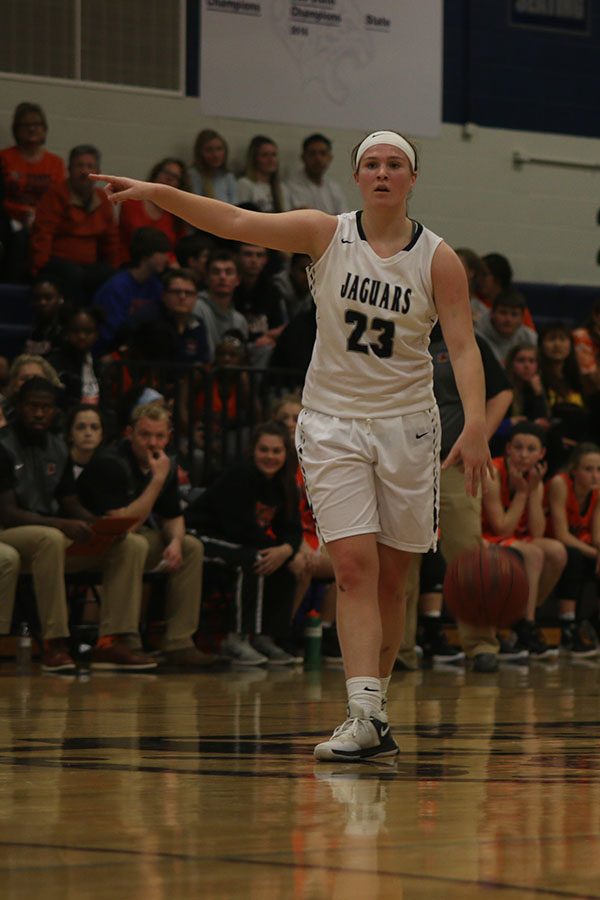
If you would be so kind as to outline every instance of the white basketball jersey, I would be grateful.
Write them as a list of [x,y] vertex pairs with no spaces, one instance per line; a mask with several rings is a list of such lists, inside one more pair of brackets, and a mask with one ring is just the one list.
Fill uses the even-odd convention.
[[411,241],[405,249],[386,259],[380,258],[369,245],[361,225],[361,211],[340,214],[333,239],[320,259],[307,268],[310,287],[317,307],[317,335],[303,393],[303,406],[334,416],[355,418],[397,416],[425,410],[434,406],[432,363],[428,350],[430,332],[437,319],[432,289],[431,265],[434,252],[442,239],[418,223]]

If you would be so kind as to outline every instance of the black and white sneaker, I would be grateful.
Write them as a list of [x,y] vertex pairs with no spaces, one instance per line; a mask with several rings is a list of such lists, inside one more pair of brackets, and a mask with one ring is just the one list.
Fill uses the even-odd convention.
[[599,652],[597,645],[585,631],[581,624],[574,621],[563,622],[561,624],[560,651],[575,659],[583,659],[597,657]]
[[548,645],[541,631],[536,624],[537,623],[523,619],[514,627],[518,637],[518,643],[528,648],[530,660],[539,660],[552,659],[558,657],[558,646]]
[[498,659],[499,663],[506,662],[525,662],[529,657],[529,650],[527,646],[521,642],[517,634],[512,633],[508,639],[498,635],[497,636],[499,647]]
[[382,757],[396,756],[400,751],[391,734],[389,724],[381,721],[372,716],[366,717],[364,709],[358,703],[350,701],[348,705],[348,719],[335,729],[330,739],[317,745],[314,750],[315,759],[322,761],[332,761],[355,762]]
[[459,646],[450,644],[444,629],[439,619],[429,619],[420,631],[417,640],[423,651],[423,659],[434,664],[458,663],[465,659],[465,654]]

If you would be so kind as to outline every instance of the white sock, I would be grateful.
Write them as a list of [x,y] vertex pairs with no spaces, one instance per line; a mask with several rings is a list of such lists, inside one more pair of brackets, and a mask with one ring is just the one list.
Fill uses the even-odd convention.
[[346,685],[349,702],[357,703],[361,706],[365,713],[365,718],[372,716],[379,719],[381,714],[382,700],[380,679],[377,677],[363,676],[346,679]]

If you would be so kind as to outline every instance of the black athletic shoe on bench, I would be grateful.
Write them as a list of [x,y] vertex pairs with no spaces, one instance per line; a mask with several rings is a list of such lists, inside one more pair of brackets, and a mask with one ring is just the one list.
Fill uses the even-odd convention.
[[521,620],[515,627],[515,631],[518,636],[518,643],[526,647],[529,652],[529,660],[535,660],[552,659],[558,657],[558,647],[553,645],[548,645],[541,631],[535,623],[527,620]]

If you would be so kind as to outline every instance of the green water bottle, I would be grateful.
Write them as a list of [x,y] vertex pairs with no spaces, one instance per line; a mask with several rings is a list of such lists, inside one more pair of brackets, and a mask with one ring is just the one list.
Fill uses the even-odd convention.
[[315,610],[312,610],[307,613],[304,635],[304,646],[305,650],[304,659],[304,665],[305,669],[310,670],[320,669],[322,660],[322,653],[321,649],[322,641],[322,625],[319,613]]

